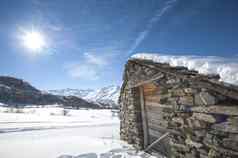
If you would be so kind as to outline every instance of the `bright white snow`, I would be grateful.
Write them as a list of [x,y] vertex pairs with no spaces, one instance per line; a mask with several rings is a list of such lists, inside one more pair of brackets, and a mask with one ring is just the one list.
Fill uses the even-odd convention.
[[[87,126],[92,125],[96,126],[101,125],[114,125],[119,123],[118,117],[112,116],[115,114],[108,110],[80,110],[66,109],[66,111],[62,108],[59,107],[33,108],[16,109],[7,107],[0,107],[0,132],[21,131],[40,129],[59,128],[70,127]],[[63,116],[64,112],[66,113],[66,116]],[[16,112],[18,113],[11,113]]]
[[[111,110],[68,110],[67,115],[63,116],[64,109],[59,107],[36,108],[14,109],[6,107],[0,107],[0,157],[3,158],[55,158],[65,154],[73,155],[77,155],[90,152],[99,153],[104,152],[116,148],[121,148],[124,143],[119,140],[119,119]],[[19,112],[17,113],[11,113],[13,112]]]
[[196,70],[200,73],[207,74],[219,74],[221,78],[222,81],[229,83],[238,85],[238,59],[232,59],[219,57],[211,56],[180,56],[170,55],[156,54],[144,53],[140,53],[132,56],[131,58],[152,60],[153,62],[168,63],[172,66],[184,66],[191,70]]
[[0,134],[0,157],[3,158],[55,158],[65,154],[72,155],[77,155],[90,152],[94,152],[98,153],[107,151],[114,148],[119,148],[124,144],[118,140],[118,125],[104,125],[100,126],[85,126],[74,128],[51,129],[49,130],[40,130],[20,132],[16,132]]

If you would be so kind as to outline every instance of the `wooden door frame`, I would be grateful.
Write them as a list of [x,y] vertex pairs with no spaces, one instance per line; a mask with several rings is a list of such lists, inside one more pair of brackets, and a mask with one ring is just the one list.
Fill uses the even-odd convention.
[[148,127],[148,123],[146,110],[145,105],[144,90],[143,85],[141,86],[139,86],[140,96],[141,112],[142,121],[143,131],[143,142],[144,150],[149,144],[149,140]]

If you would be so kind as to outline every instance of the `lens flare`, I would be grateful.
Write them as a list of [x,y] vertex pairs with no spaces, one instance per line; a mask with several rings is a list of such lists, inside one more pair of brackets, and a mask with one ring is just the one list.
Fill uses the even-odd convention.
[[25,32],[22,37],[23,43],[24,46],[30,50],[34,52],[40,52],[45,46],[46,48],[46,43],[44,37],[40,32],[35,31],[31,31],[29,32]]

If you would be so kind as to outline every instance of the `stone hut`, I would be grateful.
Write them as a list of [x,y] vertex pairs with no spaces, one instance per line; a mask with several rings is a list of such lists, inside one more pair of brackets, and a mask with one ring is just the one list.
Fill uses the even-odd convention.
[[126,141],[134,146],[138,149],[146,149],[152,143],[166,133],[170,133],[167,137],[163,139],[147,151],[151,153],[163,155],[167,157],[180,158],[238,158],[238,87],[219,81],[219,75],[208,75],[200,74],[196,71],[188,69],[184,67],[173,67],[168,64],[162,63],[157,63],[150,60],[136,59],[129,59],[125,67],[122,87],[119,100],[120,106],[120,114],[121,120],[120,131],[121,139]]

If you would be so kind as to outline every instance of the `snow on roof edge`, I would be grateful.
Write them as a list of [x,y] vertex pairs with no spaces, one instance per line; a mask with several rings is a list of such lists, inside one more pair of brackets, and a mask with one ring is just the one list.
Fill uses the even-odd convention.
[[172,55],[159,54],[149,53],[138,53],[131,56],[130,59],[135,59],[150,60],[154,62],[161,63],[167,63],[171,65],[172,66],[182,66],[186,67],[190,70],[195,70],[202,74],[219,74],[221,78],[220,80],[228,83],[238,85],[238,59],[226,58],[214,56],[203,56],[183,55],[184,56]]

